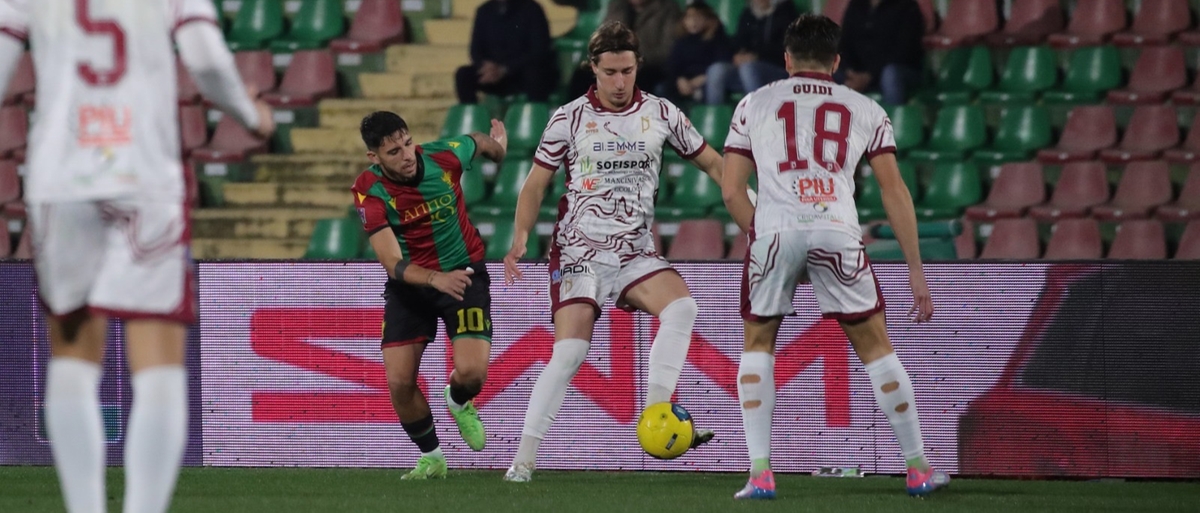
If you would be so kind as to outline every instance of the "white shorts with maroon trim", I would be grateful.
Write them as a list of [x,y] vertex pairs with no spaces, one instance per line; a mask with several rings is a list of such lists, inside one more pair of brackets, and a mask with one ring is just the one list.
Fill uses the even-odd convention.
[[593,305],[597,319],[601,313],[601,307],[609,297],[614,297],[616,306],[626,310],[635,310],[623,301],[629,290],[660,272],[673,270],[667,261],[655,253],[622,258],[614,253],[602,252],[589,248],[568,247],[562,248],[555,246],[550,252],[550,290],[552,315],[560,308],[571,304],[582,303]]
[[99,201],[42,203],[30,205],[30,227],[33,231],[34,255],[40,299],[51,315],[65,315],[86,308],[98,315],[124,319],[148,318],[193,323],[196,319],[196,290],[190,248],[190,227],[187,208],[182,202],[135,200],[107,200]]
[[883,310],[884,302],[861,240],[847,233],[831,230],[796,230],[776,233],[752,240],[746,257],[742,283],[742,318],[752,321],[795,314],[792,301],[797,283],[810,278],[819,307],[824,317],[846,320],[858,320],[865,319]]

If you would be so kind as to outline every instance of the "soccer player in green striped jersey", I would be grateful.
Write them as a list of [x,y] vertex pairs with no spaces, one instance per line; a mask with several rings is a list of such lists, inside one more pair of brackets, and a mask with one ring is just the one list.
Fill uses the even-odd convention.
[[506,155],[507,137],[503,124],[493,119],[490,134],[475,133],[416,145],[402,117],[390,112],[376,112],[364,118],[359,129],[373,165],[361,174],[352,187],[354,200],[371,245],[388,274],[382,338],[382,352],[391,401],[404,429],[423,454],[404,479],[445,478],[447,461],[441,451],[429,405],[417,384],[419,363],[426,345],[435,339],[438,319],[442,319],[454,347],[454,368],[444,393],[447,406],[468,446],[477,452],[484,448],[487,437],[472,400],[480,392],[486,377],[491,345],[490,280],[484,263],[485,245],[468,217],[461,184],[462,173],[477,172],[471,165],[477,154],[499,163]]

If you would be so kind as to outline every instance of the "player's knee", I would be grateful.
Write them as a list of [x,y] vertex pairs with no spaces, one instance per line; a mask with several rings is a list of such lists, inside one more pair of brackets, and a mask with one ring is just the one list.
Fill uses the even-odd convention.
[[409,401],[418,393],[419,389],[415,375],[412,377],[397,377],[389,376],[387,381],[390,395],[396,401],[404,403]]
[[551,362],[555,363],[558,367],[568,369],[573,375],[583,363],[586,357],[590,344],[586,341],[578,339],[566,339],[555,342],[551,358]]
[[457,376],[457,380],[466,388],[476,392],[482,389],[487,377],[487,370],[485,366],[478,368],[468,368],[455,371]]
[[660,314],[660,322],[663,324],[685,324],[690,327],[694,322],[698,314],[698,306],[694,298],[688,296],[676,300],[665,307]]

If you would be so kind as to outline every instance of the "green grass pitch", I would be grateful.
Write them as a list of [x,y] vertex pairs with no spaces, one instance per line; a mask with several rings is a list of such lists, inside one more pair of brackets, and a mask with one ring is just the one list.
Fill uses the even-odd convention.
[[[794,475],[777,475],[779,498],[772,502],[737,503],[730,497],[746,480],[743,474],[618,472],[538,472],[533,483],[512,484],[501,481],[501,471],[452,471],[448,480],[420,482],[400,481],[401,470],[186,468],[181,474],[171,511],[217,513],[385,512],[518,513],[666,512],[679,513],[755,511],[823,512],[838,513],[865,512],[1054,512],[1058,513],[1139,512],[1200,512],[1200,482],[1051,481],[956,479],[950,488],[924,500],[907,497],[901,477],[822,478]],[[0,512],[64,512],[54,470],[47,467],[0,467]],[[120,511],[122,471],[110,468],[108,476],[109,511]]]

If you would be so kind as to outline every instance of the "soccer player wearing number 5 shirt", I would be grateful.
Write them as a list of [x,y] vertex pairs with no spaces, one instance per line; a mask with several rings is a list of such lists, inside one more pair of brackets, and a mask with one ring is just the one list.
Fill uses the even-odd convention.
[[[661,319],[650,353],[646,405],[670,401],[688,353],[697,306],[681,276],[656,252],[651,229],[663,151],[668,145],[720,183],[723,163],[677,107],[666,100],[639,91],[634,84],[640,60],[636,35],[619,22],[608,22],[598,28],[589,41],[588,54],[597,84],[585,95],[560,108],[549,121],[535,156],[535,163],[518,197],[513,245],[504,262],[507,282],[522,276],[515,262],[525,254],[526,243],[546,189],[561,163],[566,165],[567,194],[559,201],[559,219],[555,227],[549,264],[551,309],[555,328],[555,342],[551,358],[532,390],[519,449],[504,480],[518,482],[530,481],[538,447],[562,404],[567,388],[586,356],[601,306],[612,296],[620,308],[642,310]],[[712,440],[712,431],[697,431],[693,446]]]
[[179,138],[175,47],[205,97],[263,138],[274,132],[271,110],[247,93],[217,25],[217,14],[211,0],[0,0],[0,84],[7,84],[28,39],[38,79],[37,118],[32,127],[25,190],[40,299],[47,313],[51,353],[45,376],[44,420],[67,511],[75,512],[105,511],[105,436],[98,395],[109,318],[123,319],[133,398],[124,440],[125,491],[124,512],[161,512],[168,509],[186,444],[188,408],[184,355],[187,325],[196,322],[196,287],[190,252],[190,224]]
[[[886,331],[883,299],[864,250],[854,200],[854,170],[865,155],[883,191],[884,205],[907,262],[914,303],[910,313],[916,322],[929,321],[934,309],[922,270],[912,199],[898,171],[891,125],[882,107],[864,96],[831,80],[839,62],[840,27],[822,15],[802,15],[785,32],[785,60],[791,77],[771,84],[749,94],[737,106],[726,143],[723,194],[727,207],[740,227],[752,236],[742,283],[745,341],[737,381],[751,468],[751,479],[735,499],[767,499],[775,497],[775,485],[769,464],[771,424],[775,402],[774,363],[775,342],[783,316],[795,314],[791,303],[797,282],[808,273],[824,317],[837,319],[867,371],[875,398],[890,423],[908,464],[907,488],[910,495],[925,495],[950,482],[946,473],[932,470],[925,458],[912,383],[892,347]],[[756,207],[744,193],[750,173],[757,171],[759,187]]]
[[438,318],[442,319],[453,346],[454,368],[444,392],[446,404],[465,442],[474,451],[483,451],[487,437],[472,400],[480,392],[486,378],[492,335],[490,279],[483,261],[485,250],[480,235],[467,216],[461,182],[462,174],[476,172],[471,163],[478,154],[499,163],[506,154],[507,140],[504,124],[492,119],[491,135],[476,133],[415,145],[404,120],[394,113],[380,111],[364,117],[359,130],[373,165],[358,177],[351,190],[371,245],[388,274],[384,292],[385,302],[382,336],[382,354],[391,402],[404,430],[422,453],[414,469],[401,479],[445,478],[447,469],[428,402],[417,384],[419,364],[427,344],[436,339]]

